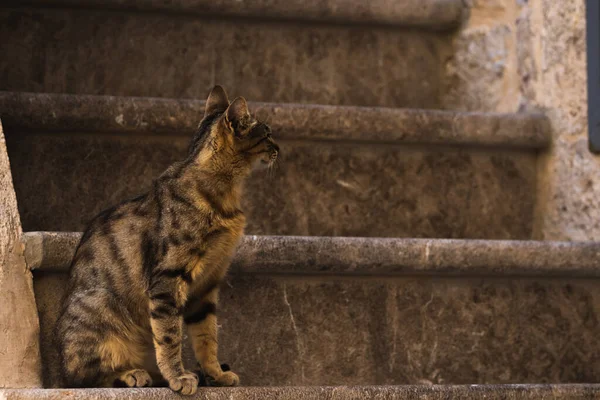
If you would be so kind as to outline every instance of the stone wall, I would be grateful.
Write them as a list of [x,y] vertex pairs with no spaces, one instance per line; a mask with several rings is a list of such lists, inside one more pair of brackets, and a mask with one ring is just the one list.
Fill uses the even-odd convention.
[[39,323],[33,291],[31,274],[27,268],[24,257],[24,247],[21,241],[21,227],[6,148],[3,131],[0,124],[0,388],[41,387],[41,368],[39,346]]
[[475,111],[513,112],[518,108],[519,96],[519,86],[515,78],[517,69],[516,38],[516,14],[518,10],[517,0],[464,0],[470,6],[462,27],[454,39],[454,53],[445,63],[446,85],[442,102],[444,108]]
[[523,18],[526,22],[519,33],[519,41],[524,47],[519,71],[522,76],[523,103],[525,107],[543,110],[553,123],[553,148],[541,158],[538,167],[538,189],[537,214],[533,237],[550,240],[599,240],[600,234],[600,157],[588,151],[587,106],[587,80],[585,18],[585,7],[584,0],[561,2],[549,0],[531,0],[529,6],[523,9]]
[[538,166],[538,183],[534,238],[549,240],[598,240],[600,236],[600,182],[596,181],[600,174],[600,157],[588,151],[585,0],[560,1],[552,0],[466,0],[471,8],[463,27],[454,39],[455,54],[446,62],[447,94],[443,102],[445,108],[506,112],[541,110],[549,117],[552,125],[553,147],[541,156]]

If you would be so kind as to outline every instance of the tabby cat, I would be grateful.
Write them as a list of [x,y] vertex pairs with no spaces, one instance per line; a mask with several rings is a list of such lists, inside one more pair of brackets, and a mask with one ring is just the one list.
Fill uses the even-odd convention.
[[231,371],[223,371],[217,357],[217,323],[215,314],[218,300],[219,285],[225,275],[235,248],[244,232],[245,218],[240,206],[243,182],[257,161],[270,165],[277,159],[279,148],[272,138],[270,127],[251,116],[244,98],[239,97],[230,103],[223,87],[217,86],[212,89],[206,104],[205,114],[193,139],[186,160],[173,164],[156,180],[148,193],[102,212],[92,222],[82,237],[71,265],[69,289],[56,331],[65,383],[68,387],[121,386],[136,387],[150,386],[162,377],[172,390],[188,395],[197,392],[198,375],[184,369],[182,362],[182,329],[185,321],[199,367],[213,385],[229,386],[238,385],[239,377]]

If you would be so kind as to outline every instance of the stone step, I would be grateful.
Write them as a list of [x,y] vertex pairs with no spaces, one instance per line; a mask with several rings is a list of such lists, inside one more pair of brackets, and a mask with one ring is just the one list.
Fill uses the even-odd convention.
[[400,2],[392,0],[374,0],[367,3],[355,0],[332,0],[307,2],[303,0],[259,0],[244,2],[237,0],[173,0],[51,0],[5,0],[2,5],[14,7],[65,8],[103,10],[107,9],[134,12],[140,11],[160,13],[193,14],[200,16],[219,16],[274,20],[311,21],[330,23],[406,26],[441,30],[455,27],[460,23],[464,9],[462,0],[404,0]]
[[[489,400],[566,399],[590,399],[600,397],[600,385],[589,384],[583,385],[571,385],[549,384],[547,385],[472,385],[456,386],[444,385],[428,386],[424,385],[382,386],[294,387],[249,387],[227,388],[202,388],[195,396],[185,397],[192,399],[229,400],[262,400],[266,399],[299,400],[325,399],[332,400],[359,400],[374,398],[381,400],[404,399],[441,400],[456,398],[467,400],[478,400],[484,398]],[[174,394],[167,389],[0,389],[0,396],[6,400],[62,400],[66,398],[74,400],[85,399],[107,400],[178,399],[183,397]]]
[[[273,236],[246,235],[242,240],[230,271],[235,274],[302,275],[392,276],[401,275],[450,276],[467,276],[600,278],[600,242],[509,241],[493,240],[427,239],[371,238],[346,237]],[[30,270],[43,272],[66,273],[81,236],[81,232],[27,232],[24,236],[26,247],[26,260]]]
[[[314,385],[465,384],[548,383],[586,383],[598,381],[600,349],[596,336],[600,326],[600,244],[517,241],[423,240],[411,239],[262,237],[248,236],[243,242],[222,290],[219,314],[221,359],[241,375],[243,384],[253,386]],[[34,274],[34,287],[40,320],[45,382],[48,387],[57,384],[56,354],[51,336],[68,278],[65,267],[77,241],[78,233],[27,233],[25,237],[27,261]],[[190,352],[186,350],[186,363],[193,363]]]
[[[536,153],[549,145],[549,126],[544,116],[536,114],[501,114],[469,113],[429,110],[263,103],[253,103],[250,108],[269,120],[282,149],[280,168],[269,180],[260,170],[249,180],[244,208],[249,218],[248,233],[294,235],[527,239],[531,236],[536,185]],[[3,123],[24,230],[83,230],[87,221],[103,209],[142,192],[169,164],[184,157],[189,140],[201,116],[204,104],[200,101],[146,98],[18,93],[1,92],[0,97],[0,115]]]
[[446,32],[413,29],[419,27],[443,29],[458,25],[463,7],[461,0],[377,0],[368,2],[335,0],[306,2],[301,0],[253,1],[240,2],[233,0],[121,1],[10,0],[2,2],[0,10],[0,77],[0,90],[140,96],[203,98],[214,84],[223,84],[233,96],[242,95],[257,101],[314,103],[348,105],[434,108],[444,107],[444,95],[454,83],[446,74],[446,62],[453,56],[452,37]]

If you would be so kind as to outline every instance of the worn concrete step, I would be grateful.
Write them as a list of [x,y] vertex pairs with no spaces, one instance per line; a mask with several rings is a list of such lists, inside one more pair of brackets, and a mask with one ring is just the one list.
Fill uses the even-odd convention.
[[[571,385],[550,384],[546,385],[476,385],[454,386],[447,385],[427,386],[423,385],[403,386],[348,386],[326,387],[258,387],[218,388],[203,388],[194,396],[188,398],[192,399],[229,400],[263,400],[267,399],[298,400],[326,399],[331,400],[359,400],[376,398],[381,400],[402,399],[441,400],[451,399],[476,400],[482,399],[495,400],[592,399],[600,396],[600,385]],[[61,400],[65,399],[130,400],[150,399],[155,400],[183,398],[165,389],[4,389],[0,389],[0,398],[7,400]]]
[[[413,384],[572,383],[598,382],[600,349],[596,334],[600,328],[600,244],[544,242],[346,238],[249,237],[243,241],[222,291],[219,312],[221,358],[240,374],[243,384],[252,386]],[[51,336],[67,281],[65,267],[77,241],[78,233],[27,233],[25,237],[27,261],[34,274],[34,287],[40,319],[45,381],[49,387],[57,383],[56,357]],[[194,362],[186,349],[186,364]]]
[[[266,234],[350,236],[527,239],[531,236],[535,195],[537,153],[549,145],[549,126],[543,115],[466,113],[430,110],[254,103],[250,107],[269,121],[282,148],[280,168],[270,179],[261,170],[249,180],[244,206],[249,219],[248,233]],[[0,93],[0,116],[4,124],[15,187],[25,230],[82,230],[89,219],[105,208],[142,192],[171,163],[184,157],[191,136],[202,114],[204,102],[188,100],[10,93]]]
[[13,7],[66,8],[102,10],[107,9],[134,12],[140,11],[161,13],[192,14],[200,16],[219,16],[249,18],[261,20],[280,20],[330,22],[349,24],[357,24],[407,26],[440,30],[456,27],[460,23],[465,6],[461,0],[404,0],[400,2],[392,0],[374,0],[367,3],[355,0],[332,0],[307,2],[302,0],[259,0],[243,2],[236,0],[173,0],[51,0],[4,0],[2,5]]
[[[253,1],[240,2],[233,0],[121,1],[10,0],[1,2],[0,15],[0,78],[0,90],[145,96],[202,98],[215,83],[223,84],[233,95],[243,95],[258,101],[316,103],[326,104],[433,108],[443,106],[443,96],[453,83],[446,77],[445,64],[453,54],[451,34],[426,30],[414,30],[415,26],[441,29],[457,25],[463,8],[461,0],[377,0],[368,2],[335,0],[305,2],[301,0]],[[358,23],[354,24],[331,24],[327,21]]]

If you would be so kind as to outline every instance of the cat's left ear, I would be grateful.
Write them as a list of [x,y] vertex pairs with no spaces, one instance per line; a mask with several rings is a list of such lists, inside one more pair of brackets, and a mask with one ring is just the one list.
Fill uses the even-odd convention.
[[250,119],[250,115],[248,107],[246,100],[242,97],[238,97],[234,99],[227,109],[225,113],[226,119],[228,126],[241,128],[240,133],[244,134],[244,128],[243,130],[244,123]]
[[226,110],[229,105],[228,97],[223,87],[217,84],[211,91],[206,102],[205,109],[205,116],[217,111],[222,112]]

